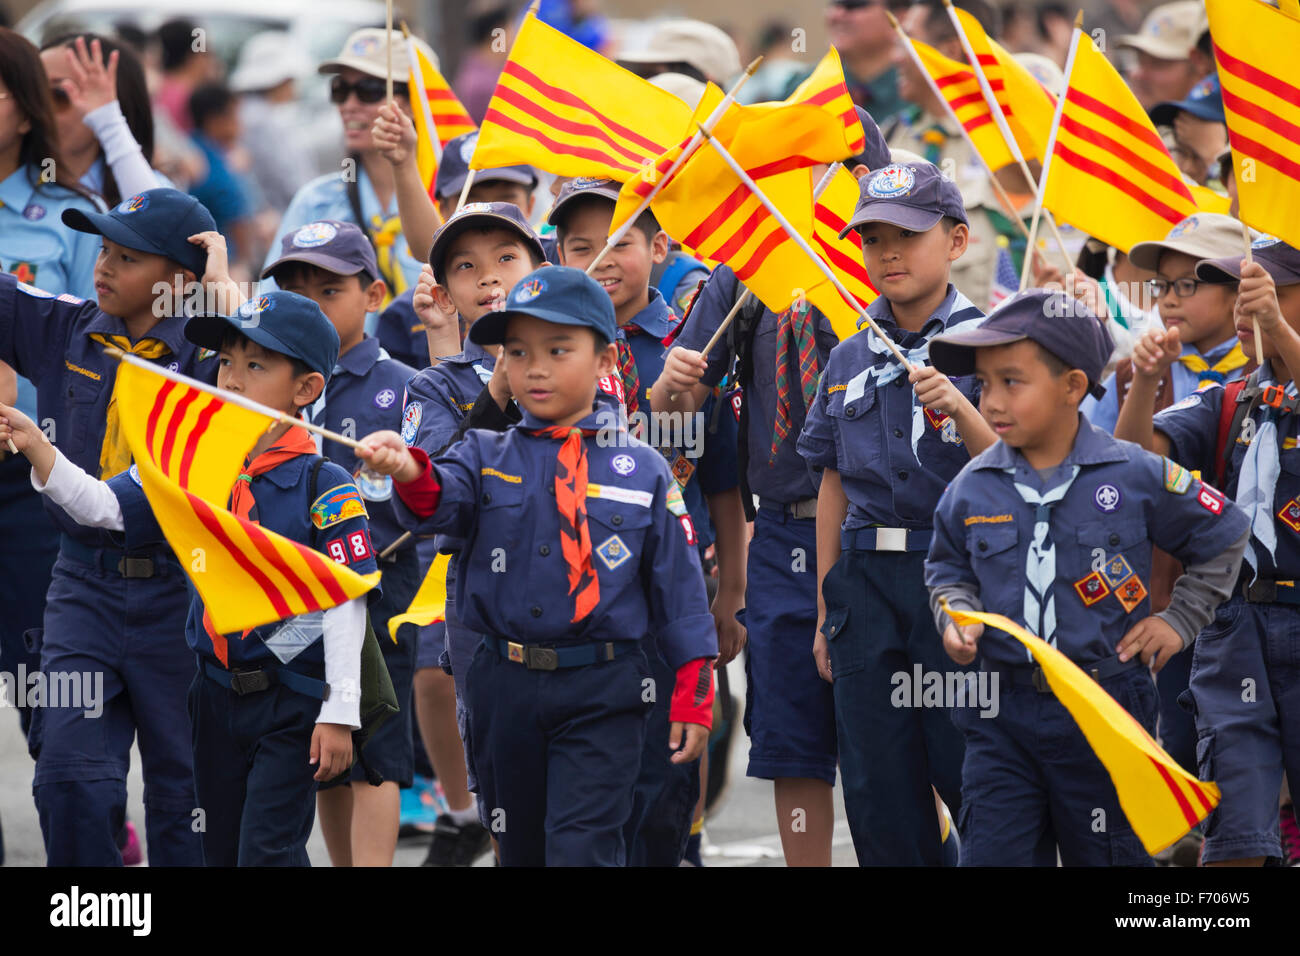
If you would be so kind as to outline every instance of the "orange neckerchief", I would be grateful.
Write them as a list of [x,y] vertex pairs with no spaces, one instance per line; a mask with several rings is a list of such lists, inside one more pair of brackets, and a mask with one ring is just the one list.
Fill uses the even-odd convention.
[[562,551],[568,568],[569,594],[575,595],[575,610],[571,620],[576,623],[591,613],[599,602],[599,585],[592,558],[592,548],[587,521],[586,498],[588,479],[588,461],[583,440],[584,434],[595,434],[594,430],[584,430],[577,427],[551,426],[530,430],[532,434],[562,441],[557,457],[555,495],[561,520],[560,524]]
[[[255,502],[250,483],[254,478],[271,470],[280,464],[300,455],[317,453],[316,446],[309,433],[304,429],[293,427],[270,447],[251,460],[246,459],[243,470],[236,480],[230,498],[230,509],[237,517],[248,520]],[[228,651],[226,638],[215,630],[206,606],[203,615],[203,626],[213,645],[214,652],[224,667],[228,667]],[[240,635],[241,641],[251,630]]]

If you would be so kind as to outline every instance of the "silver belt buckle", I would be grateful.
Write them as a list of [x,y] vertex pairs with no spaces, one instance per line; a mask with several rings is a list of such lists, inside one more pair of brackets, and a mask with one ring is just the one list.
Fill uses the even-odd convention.
[[907,530],[902,528],[876,528],[876,551],[890,551],[905,552],[907,548]]

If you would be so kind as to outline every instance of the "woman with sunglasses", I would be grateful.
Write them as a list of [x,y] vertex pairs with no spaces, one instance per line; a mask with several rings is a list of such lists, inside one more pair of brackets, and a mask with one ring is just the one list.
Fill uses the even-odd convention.
[[154,136],[153,119],[143,66],[131,49],[112,39],[91,34],[69,34],[45,43],[40,54],[50,85],[60,148],[69,171],[86,188],[100,195],[109,207],[134,194],[172,183],[151,167]]
[[[412,257],[403,238],[397,204],[394,166],[377,150],[370,133],[386,95],[388,53],[384,29],[367,28],[352,33],[338,56],[321,64],[317,72],[331,76],[330,94],[344,126],[345,157],[341,171],[327,174],[307,183],[297,192],[283,216],[275,235],[279,238],[314,220],[329,219],[352,222],[363,228],[376,250],[378,266],[389,292],[379,310],[416,283],[422,263]],[[395,33],[392,51],[394,100],[410,116],[411,109],[407,94],[408,58],[405,38]],[[266,265],[280,254],[280,242],[272,242]],[[435,65],[438,57],[421,41],[414,40]],[[371,332],[378,314],[372,314],[366,325]]]

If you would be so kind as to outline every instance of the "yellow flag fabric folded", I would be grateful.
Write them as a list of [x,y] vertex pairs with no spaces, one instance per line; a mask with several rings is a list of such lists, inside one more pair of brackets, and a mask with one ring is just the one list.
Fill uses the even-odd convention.
[[395,636],[401,624],[410,623],[423,627],[438,621],[444,620],[446,597],[446,576],[451,556],[440,552],[406,611],[388,618],[389,633]]

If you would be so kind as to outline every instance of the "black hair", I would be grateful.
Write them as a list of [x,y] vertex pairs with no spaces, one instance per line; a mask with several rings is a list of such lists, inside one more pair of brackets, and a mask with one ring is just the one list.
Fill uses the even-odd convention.
[[941,222],[946,232],[951,233],[956,227],[956,226],[964,224],[960,219],[949,215],[943,215]]
[[466,25],[469,42],[473,45],[479,45],[493,38],[493,34],[495,30],[508,28],[511,17],[511,7],[509,3],[502,3],[467,18]]
[[238,346],[247,347],[250,343],[270,353],[282,356],[291,363],[292,371],[295,378],[306,374],[310,374],[317,371],[299,358],[274,350],[255,342],[238,329],[232,326],[223,328],[217,351],[232,351]]
[[[88,49],[92,41],[99,40],[105,62],[114,51],[119,55],[116,76],[118,102],[132,136],[139,145],[146,161],[152,166],[154,149],[154,125],[152,109],[143,67],[136,51],[131,45],[110,37],[92,33],[67,33],[44,43],[42,51],[57,47],[72,47],[78,37],[83,39]],[[102,194],[107,206],[116,206],[123,198],[110,166],[106,162]]]
[[755,49],[759,51],[765,51],[790,38],[793,30],[786,21],[778,19],[772,19],[763,24],[758,35]]
[[363,291],[377,278],[364,269],[350,275],[337,273],[315,264],[296,260],[290,260],[274,267],[269,276],[281,286],[298,278],[310,279],[319,276],[333,276],[341,279],[356,278]]
[[1040,359],[1047,367],[1053,377],[1058,378],[1075,367],[1038,342],[1034,341]]
[[1071,16],[1065,5],[1060,3],[1046,3],[1037,10],[1037,23],[1040,36],[1044,39],[1048,39],[1048,32],[1047,25],[1049,20],[1055,17],[1070,22]]
[[[595,194],[570,199],[554,222],[557,240],[562,246],[567,230],[567,225],[573,213],[578,209],[596,202],[606,203],[613,208],[615,201],[606,196]],[[647,209],[636,220],[633,227],[644,234],[648,242],[652,242],[654,238],[663,229],[651,210]]]
[[170,73],[184,65],[195,53],[193,48],[194,36],[197,26],[192,20],[177,18],[163,23],[156,32],[160,50],[161,68],[164,73]]
[[223,83],[207,83],[197,87],[190,96],[188,106],[195,129],[202,131],[209,120],[227,113],[233,107],[237,96]]
[[[528,251],[531,262],[534,268],[540,267],[545,260],[538,255],[538,251],[533,243],[527,241],[523,235],[506,225],[495,222],[485,222],[467,225],[457,231],[456,238],[466,235],[487,235],[497,232],[506,232],[517,238]],[[435,262],[430,258],[430,265],[434,272],[435,278],[439,284],[443,284],[446,276],[445,266],[447,258],[445,254],[439,261]]]
[[620,64],[630,71],[645,79],[650,79],[663,73],[674,73],[681,74],[703,83],[708,82],[708,77],[694,65],[683,61],[674,61],[659,63],[626,63]]
[[[916,5],[923,7],[927,11],[924,24],[927,42],[933,47],[957,38],[956,29],[941,0],[922,0]],[[977,20],[989,37],[996,39],[1000,32],[1000,17],[998,11],[986,0],[953,0],[953,6],[967,12]]]

